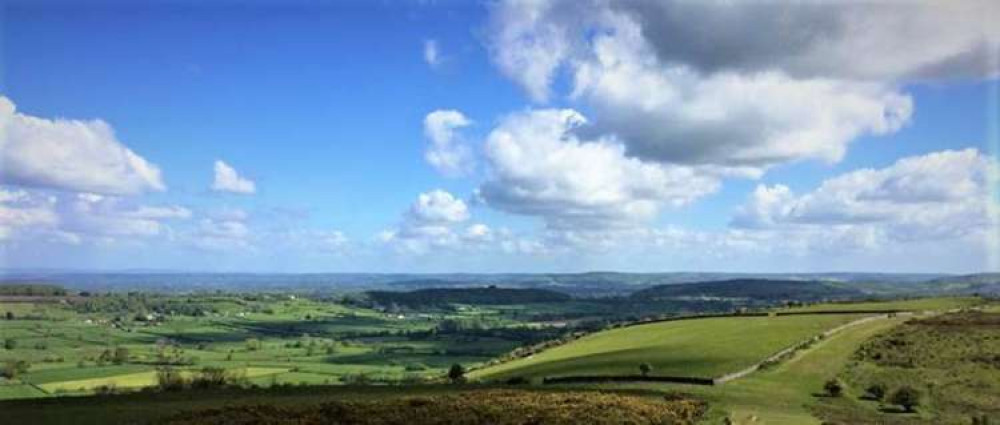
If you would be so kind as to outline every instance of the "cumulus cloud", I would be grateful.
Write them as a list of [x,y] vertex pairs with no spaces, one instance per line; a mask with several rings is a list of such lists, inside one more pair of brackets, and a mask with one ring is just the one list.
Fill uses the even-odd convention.
[[19,113],[10,99],[0,96],[0,176],[5,184],[37,188],[48,188],[61,190],[119,195],[141,193],[151,191],[162,191],[166,189],[159,168],[123,145],[116,137],[111,126],[102,120],[45,119]]
[[424,135],[431,142],[425,153],[425,158],[433,167],[446,176],[457,176],[470,173],[473,168],[473,157],[471,151],[457,133],[456,131],[473,123],[460,112],[455,110],[437,110],[428,114],[424,120]]
[[45,241],[77,244],[87,242],[111,243],[116,242],[133,242],[156,237],[169,237],[174,233],[169,223],[190,219],[193,213],[187,208],[174,205],[149,205],[137,204],[127,198],[89,193],[70,194],[61,192],[49,193],[36,190],[18,190],[12,191],[0,189],[0,241]]
[[461,222],[469,219],[469,212],[466,203],[460,199],[455,198],[451,193],[437,189],[419,195],[417,200],[412,204],[407,214],[407,218],[414,223],[422,225],[430,225]]
[[710,170],[684,166],[650,163],[626,156],[624,147],[614,139],[581,140],[573,131],[586,123],[586,119],[576,111],[567,109],[547,109],[515,113],[505,118],[487,137],[485,154],[490,170],[490,178],[480,187],[479,196],[490,206],[514,213],[542,217],[549,227],[605,227],[639,222],[650,219],[665,205],[679,207],[715,191],[719,185],[719,176]]
[[871,239],[906,241],[922,239],[941,239],[982,236],[990,224],[987,209],[989,204],[987,177],[994,163],[973,148],[959,151],[950,150],[903,158],[886,168],[857,170],[826,180],[811,192],[797,195],[784,185],[758,186],[733,218],[732,225],[737,228],[791,230],[809,229],[816,231],[839,227]]
[[8,190],[0,189],[0,242],[11,240],[21,235],[40,231],[52,231],[58,227],[59,219],[55,211],[56,198],[52,196],[41,196],[22,190]]
[[892,134],[908,122],[912,114],[912,99],[898,89],[902,83],[959,78],[977,78],[997,76],[996,61],[1000,31],[988,21],[1000,11],[997,2],[814,2],[792,3],[655,1],[511,1],[501,1],[492,7],[488,39],[492,57],[501,71],[522,86],[533,100],[543,103],[551,98],[555,80],[562,75],[568,77],[569,99],[591,109],[593,126],[586,135],[616,134],[632,156],[665,163],[713,165],[757,177],[771,166],[804,159],[838,162],[850,142],[863,134]]
[[401,254],[423,256],[446,252],[523,254],[536,255],[542,252],[541,248],[532,244],[533,240],[516,235],[505,228],[495,229],[484,223],[469,223],[470,215],[465,202],[442,190],[434,190],[419,195],[417,200],[406,210],[398,227],[382,231],[376,238],[379,243]]
[[235,169],[226,163],[220,160],[216,160],[214,164],[214,179],[212,189],[216,191],[228,192],[242,194],[253,194],[257,190],[254,182],[244,177],[239,175]]

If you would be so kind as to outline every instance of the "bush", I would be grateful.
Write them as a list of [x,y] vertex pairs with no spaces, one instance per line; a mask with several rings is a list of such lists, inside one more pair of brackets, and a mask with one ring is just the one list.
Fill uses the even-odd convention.
[[224,368],[216,367],[205,367],[192,379],[190,384],[192,388],[217,388],[225,386],[228,381],[228,374]]
[[6,338],[4,341],[4,348],[7,350],[12,350],[16,348],[17,346],[17,340],[16,340],[12,338]]
[[185,389],[189,384],[183,373],[172,368],[168,367],[165,367],[157,369],[157,388],[162,391],[179,391]]
[[449,380],[453,383],[457,383],[464,382],[465,376],[466,371],[462,365],[456,363],[451,366],[448,372],[448,376]]
[[530,380],[528,378],[521,376],[515,376],[508,379],[503,382],[508,385],[526,385],[530,384]]
[[261,349],[261,343],[259,339],[255,338],[248,338],[245,342],[246,347],[247,351],[256,351]]
[[914,412],[916,407],[920,406],[921,393],[916,389],[909,386],[904,386],[895,390],[889,398],[889,403],[900,406],[905,412]]
[[0,370],[0,375],[8,379],[14,379],[21,374],[27,372],[30,368],[30,363],[23,360],[6,360]]
[[843,385],[837,378],[827,380],[823,387],[827,395],[831,397],[840,397],[843,392]]
[[117,365],[123,364],[129,360],[130,354],[128,349],[124,347],[119,347],[114,350],[112,357],[112,362]]
[[114,384],[107,385],[103,385],[99,386],[94,389],[94,393],[99,396],[104,396],[117,394],[118,390]]
[[643,363],[638,366],[641,375],[644,377],[648,376],[652,371],[653,369],[652,365],[648,363]]
[[881,401],[884,399],[887,392],[887,389],[885,385],[880,383],[876,383],[869,386],[866,390],[865,395],[872,400]]

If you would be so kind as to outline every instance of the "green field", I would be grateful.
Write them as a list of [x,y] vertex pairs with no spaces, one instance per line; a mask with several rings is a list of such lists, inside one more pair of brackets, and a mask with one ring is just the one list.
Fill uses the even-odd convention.
[[846,314],[842,315],[807,315],[764,317],[734,317],[673,321],[639,325],[600,332],[531,356],[474,372],[471,378],[486,380],[500,380],[516,377],[534,378],[568,376],[593,376],[636,375],[640,364],[647,363],[653,366],[651,376],[674,376],[712,378],[747,367],[789,346],[842,324],[861,318],[863,315]]

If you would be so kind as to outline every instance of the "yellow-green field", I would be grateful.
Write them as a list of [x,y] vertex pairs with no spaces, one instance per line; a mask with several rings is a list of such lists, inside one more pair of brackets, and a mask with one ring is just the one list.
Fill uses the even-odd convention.
[[[52,393],[60,391],[85,391],[104,386],[112,386],[118,388],[139,388],[157,385],[157,376],[155,371],[149,371],[98,378],[55,382],[38,385],[46,392]],[[238,375],[244,375],[248,378],[253,378],[283,373],[288,371],[287,369],[275,368],[268,368],[250,367],[244,369],[234,370]]]

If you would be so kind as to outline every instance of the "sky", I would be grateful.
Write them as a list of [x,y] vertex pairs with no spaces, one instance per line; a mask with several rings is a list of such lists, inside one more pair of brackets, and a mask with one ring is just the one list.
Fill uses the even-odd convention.
[[1000,4],[990,1],[841,2],[533,1],[118,1],[0,0],[0,269],[155,270],[251,272],[576,272],[589,270],[796,272],[838,271],[955,272],[1000,271],[1000,208],[997,200],[998,78],[1000,70]]

